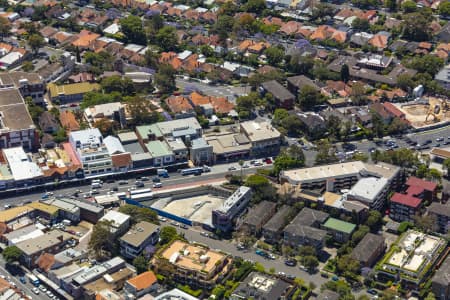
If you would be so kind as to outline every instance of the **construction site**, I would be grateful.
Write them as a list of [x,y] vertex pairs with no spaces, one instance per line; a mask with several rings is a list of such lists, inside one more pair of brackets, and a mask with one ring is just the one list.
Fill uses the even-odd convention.
[[405,119],[409,121],[412,127],[417,128],[432,126],[442,123],[443,124],[450,122],[450,103],[448,100],[434,97],[429,97],[428,99],[424,99],[414,103],[406,104],[400,104],[396,105],[398,109],[402,111],[405,115]]

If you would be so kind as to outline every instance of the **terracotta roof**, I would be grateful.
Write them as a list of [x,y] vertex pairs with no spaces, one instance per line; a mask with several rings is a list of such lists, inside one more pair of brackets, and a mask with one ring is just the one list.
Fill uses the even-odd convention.
[[222,98],[211,97],[211,103],[213,106],[216,113],[225,114],[229,113],[230,111],[234,109],[234,104],[230,102],[225,98],[221,97]]
[[374,46],[375,47],[382,49],[386,48],[388,44],[388,37],[384,35],[378,34],[376,34],[370,39],[368,43]]
[[194,93],[191,93],[190,98],[193,105],[196,106],[204,105],[210,103],[210,98],[209,96],[205,96],[200,94],[196,92],[192,92]]
[[405,114],[394,105],[393,104],[389,102],[384,102],[383,105],[387,111],[396,117],[403,118]]
[[[323,40],[327,39],[331,37],[335,34],[336,31],[337,30],[327,25],[321,25],[311,34],[310,39],[315,40]],[[343,37],[339,37],[337,38],[341,38]]]
[[267,25],[274,25],[283,26],[284,23],[281,18],[269,16],[263,19],[263,23]]
[[112,155],[111,157],[112,163],[114,167],[126,167],[130,166],[132,161],[130,153],[123,153],[121,154]]
[[430,154],[438,156],[445,158],[445,159],[450,158],[450,151],[438,148],[433,148],[430,152]]
[[360,18],[368,20],[370,20],[376,16],[377,15],[377,11],[375,10],[371,10],[364,12],[360,17]]
[[54,255],[53,255],[49,253],[43,253],[38,259],[37,263],[39,268],[44,271],[47,272],[49,271],[55,262],[55,260]]
[[249,46],[248,49],[248,51],[256,53],[260,53],[265,49],[269,47],[270,47],[270,43],[264,42],[260,42]]
[[71,111],[67,111],[67,110],[60,113],[60,121],[63,127],[70,131],[76,131],[80,129],[80,126],[78,122],[76,121],[75,116]]
[[180,69],[183,65],[183,62],[177,57],[175,57],[175,58],[171,60],[170,65],[176,70]]
[[174,52],[162,52],[160,56],[159,61],[161,63],[169,63],[172,59],[176,57],[178,55]]
[[8,54],[13,48],[13,46],[6,43],[0,42],[0,49],[4,49]]
[[54,39],[59,43],[63,43],[73,36],[72,34],[65,32],[60,31],[51,37]]
[[280,29],[279,31],[288,35],[294,34],[298,32],[302,25],[301,23],[294,21],[290,21],[288,22],[283,24]]
[[182,96],[172,96],[168,98],[165,101],[170,110],[175,113],[181,113],[194,110],[188,99]]
[[299,28],[297,32],[302,35],[302,36],[306,38],[311,36],[311,35],[314,31],[310,28],[306,27],[302,27],[300,28]]
[[199,68],[200,64],[198,61],[198,55],[196,54],[192,54],[184,61],[182,66],[185,70],[193,72],[194,71],[198,68]]
[[450,43],[441,43],[437,45],[436,49],[438,50],[442,50],[448,52],[450,52]]
[[157,282],[157,279],[155,275],[152,271],[147,271],[128,280],[127,282],[134,287],[138,291],[143,290],[148,288]]
[[240,51],[244,51],[243,52],[247,50],[248,48],[254,44],[254,41],[250,40],[244,40],[244,41],[240,43],[238,47]]
[[78,47],[82,47],[86,48],[90,46],[91,43],[95,40],[100,37],[100,35],[89,31],[87,30],[83,30],[78,34],[78,38],[74,41],[73,40],[72,45]]
[[192,36],[191,42],[196,45],[201,45],[208,44],[209,40],[208,37],[204,36],[200,34],[198,34],[193,37]]
[[47,26],[43,28],[39,31],[41,33],[43,37],[48,38],[52,36],[58,32],[58,30],[50,26]]
[[342,31],[336,31],[332,33],[331,39],[333,39],[339,43],[344,43],[346,41],[347,37],[347,33]]

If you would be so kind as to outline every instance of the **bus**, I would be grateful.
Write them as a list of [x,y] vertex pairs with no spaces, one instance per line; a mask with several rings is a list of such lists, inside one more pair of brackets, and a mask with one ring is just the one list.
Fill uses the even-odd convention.
[[124,200],[126,199],[126,193],[124,192],[119,192],[121,193],[116,193],[116,195],[119,199]]
[[181,175],[186,176],[186,175],[190,175],[194,174],[195,175],[199,175],[203,173],[203,168],[201,167],[195,167],[197,168],[193,168],[185,169],[181,170]]
[[142,189],[130,190],[130,194],[131,196],[141,194],[147,193],[151,192],[151,189],[149,188],[144,188],[146,189]]
[[153,193],[151,192],[147,192],[149,193],[144,193],[132,195],[130,197],[131,200],[136,201],[145,201],[152,200],[153,198]]
[[40,285],[40,281],[35,275],[31,273],[27,273],[26,275],[29,280],[33,285],[37,287],[38,286]]

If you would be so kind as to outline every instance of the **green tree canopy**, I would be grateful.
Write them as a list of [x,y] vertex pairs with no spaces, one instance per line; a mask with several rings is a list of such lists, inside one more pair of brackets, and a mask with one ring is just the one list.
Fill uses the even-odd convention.
[[416,70],[420,73],[427,73],[433,77],[433,76],[437,74],[444,65],[444,60],[434,55],[427,54],[422,56],[417,56],[412,59],[408,65],[410,67]]
[[244,6],[245,11],[254,13],[259,14],[266,8],[266,2],[263,0],[248,0],[246,4]]
[[122,95],[118,92],[113,92],[109,94],[106,94],[98,92],[88,92],[83,95],[83,99],[80,105],[80,107],[84,109],[88,107],[97,105],[115,102],[121,102],[123,99]]
[[313,87],[308,85],[306,85],[301,88],[299,93],[298,96],[298,101],[303,110],[310,110],[316,105],[322,104],[324,102],[324,98],[320,92]]
[[348,65],[346,64],[342,64],[340,72],[341,80],[346,83],[348,82],[350,78],[350,74]]
[[157,112],[155,107],[151,104],[149,100],[139,96],[135,96],[130,98],[126,100],[128,113],[130,114],[131,120],[129,123],[130,125],[135,126],[147,124],[152,124],[161,121],[163,121],[163,117]]
[[120,20],[121,30],[125,37],[128,42],[130,42],[142,45],[147,45],[147,41],[145,33],[143,27],[142,21],[139,17],[134,15],[129,16]]
[[176,228],[171,226],[163,226],[160,231],[160,243],[163,245],[168,243],[177,237],[178,235]]
[[111,221],[102,220],[98,222],[94,225],[90,240],[89,239],[88,247],[89,251],[95,255],[95,257],[100,258],[104,257],[107,251],[111,251],[113,248],[113,236],[111,230]]
[[403,15],[403,36],[407,39],[419,42],[426,41],[430,40],[431,36],[431,32],[430,25],[432,18],[431,13],[426,10],[422,9],[418,12],[410,13]]
[[450,2],[448,1],[442,1],[439,5],[438,9],[441,16],[445,17],[449,17],[450,15]]
[[134,258],[133,263],[132,261],[134,267],[136,268],[137,274],[140,274],[146,272],[148,269],[148,261],[145,257],[141,255],[142,256],[136,256],[138,257]]
[[0,40],[3,40],[3,38],[9,35],[11,30],[11,26],[9,21],[5,18],[4,17],[0,17]]
[[133,205],[127,204],[125,205],[124,205],[119,208],[119,212],[129,215],[131,218],[131,223],[134,224],[139,223],[137,222],[145,221],[156,224],[159,224],[158,218],[156,212],[148,208],[144,207],[140,207]]
[[295,145],[294,145],[283,151],[275,158],[274,165],[274,170],[276,174],[279,174],[281,170],[286,170],[290,169],[297,168],[304,166],[305,160],[304,154],[301,148]]
[[401,7],[404,13],[411,13],[417,11],[417,6],[415,2],[410,0],[405,0],[407,1],[403,1]]
[[161,47],[164,51],[176,51],[178,47],[178,39],[177,35],[176,30],[174,27],[170,26],[165,26],[158,30],[156,37],[157,45]]
[[367,19],[355,18],[352,23],[352,27],[357,30],[363,31],[367,31],[370,27],[370,24],[368,20]]
[[133,83],[131,79],[127,77],[122,77],[118,75],[103,78],[100,84],[105,93],[106,93],[118,92],[125,96],[132,95],[135,91]]
[[279,65],[283,60],[284,56],[284,49],[281,48],[276,46],[271,46],[264,51],[264,53],[266,56],[269,64],[273,66]]
[[43,37],[39,34],[33,34],[28,37],[28,43],[34,53],[37,53],[40,48],[45,45],[45,41]]
[[2,253],[2,255],[6,262],[12,264],[10,263],[18,262],[22,254],[22,252],[18,247],[13,245],[14,246],[9,246],[4,249]]
[[176,72],[174,68],[170,65],[166,64],[161,64],[163,65],[160,65],[158,70],[156,74],[155,73],[154,81],[156,86],[160,92],[165,93],[169,93],[175,90],[176,90],[176,86],[175,77]]

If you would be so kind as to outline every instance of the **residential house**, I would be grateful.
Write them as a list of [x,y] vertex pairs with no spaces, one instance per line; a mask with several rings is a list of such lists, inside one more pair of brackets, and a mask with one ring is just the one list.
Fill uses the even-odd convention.
[[234,227],[234,223],[238,216],[245,210],[248,205],[250,201],[252,196],[252,192],[249,187],[241,186],[231,195],[227,198],[221,207],[212,211],[212,223],[215,228],[220,230],[224,232],[228,232]]
[[360,263],[361,267],[365,267],[370,268],[374,265],[384,252],[386,248],[386,245],[384,237],[380,235],[371,233],[367,233],[361,241],[357,245],[353,250],[351,254],[351,257],[356,260]]
[[281,240],[284,227],[286,226],[289,221],[289,217],[292,213],[292,207],[285,205],[283,205],[269,221],[263,226],[262,230],[262,234],[265,242],[272,243],[276,243]]
[[126,126],[125,108],[123,104],[119,102],[115,102],[111,103],[101,104],[89,107],[84,110],[84,116],[91,126],[96,122],[103,119],[114,121],[122,127]]
[[44,133],[49,133],[51,134],[57,132],[59,128],[59,125],[54,115],[47,111],[45,111],[40,115],[39,120],[39,126]]
[[436,230],[441,233],[445,234],[448,233],[450,226],[450,205],[449,203],[443,204],[435,202],[433,202],[427,209],[427,214],[436,218]]
[[35,149],[39,146],[39,136],[33,121],[29,113],[22,96],[18,90],[13,88],[3,88],[0,94],[0,122],[1,126],[0,135],[0,149],[15,147],[23,147],[28,150]]
[[239,285],[232,293],[230,297],[231,300],[237,300],[252,299],[256,300],[273,299],[289,299],[294,292],[294,288],[292,284],[280,278],[257,272],[251,272]]
[[84,83],[67,84],[61,85],[57,85],[53,83],[48,84],[49,95],[52,101],[59,101],[61,104],[73,102],[77,102],[82,100],[85,93],[91,92],[99,89],[101,87],[97,84],[93,84],[88,82],[82,82]]
[[272,81],[263,82],[262,87],[263,92],[270,93],[274,98],[277,103],[277,105],[283,108],[288,109],[292,109],[294,105],[296,97],[283,86],[275,80],[270,80]]
[[69,137],[69,142],[79,161],[82,163],[85,175],[90,175],[108,172],[112,172],[112,161],[99,129],[95,128],[93,129],[89,129],[70,132]]
[[314,139],[319,138],[325,133],[327,129],[327,125],[325,120],[321,115],[314,113],[309,113],[311,112],[305,113],[298,112],[294,114],[296,115],[300,121],[301,121],[303,130],[307,133],[308,136]]
[[100,37],[100,35],[87,30],[83,30],[77,35],[77,39],[76,39],[72,42],[72,46],[77,47],[81,50],[87,49],[96,39]]
[[165,102],[168,107],[173,114],[174,114],[176,119],[181,119],[185,118],[194,117],[195,115],[195,111],[188,99],[182,96],[171,96],[165,100]]
[[150,293],[157,291],[159,286],[158,281],[155,275],[152,271],[147,271],[140,274],[126,281],[123,289],[125,294],[126,299],[136,299]]
[[331,234],[335,241],[342,243],[344,243],[349,240],[352,234],[356,228],[356,225],[354,224],[337,219],[333,218],[329,218],[323,225],[323,227],[327,232]]
[[388,34],[380,33],[380,32],[376,34],[368,41],[368,45],[369,44],[381,51],[387,48],[390,39],[390,35]]
[[76,131],[80,130],[80,126],[73,113],[69,110],[66,110],[61,112],[59,117],[62,127],[66,129],[66,131]]
[[258,236],[261,232],[263,225],[275,214],[276,210],[276,203],[267,201],[264,200],[258,204],[254,207],[250,209],[241,226],[245,231],[246,233]]

